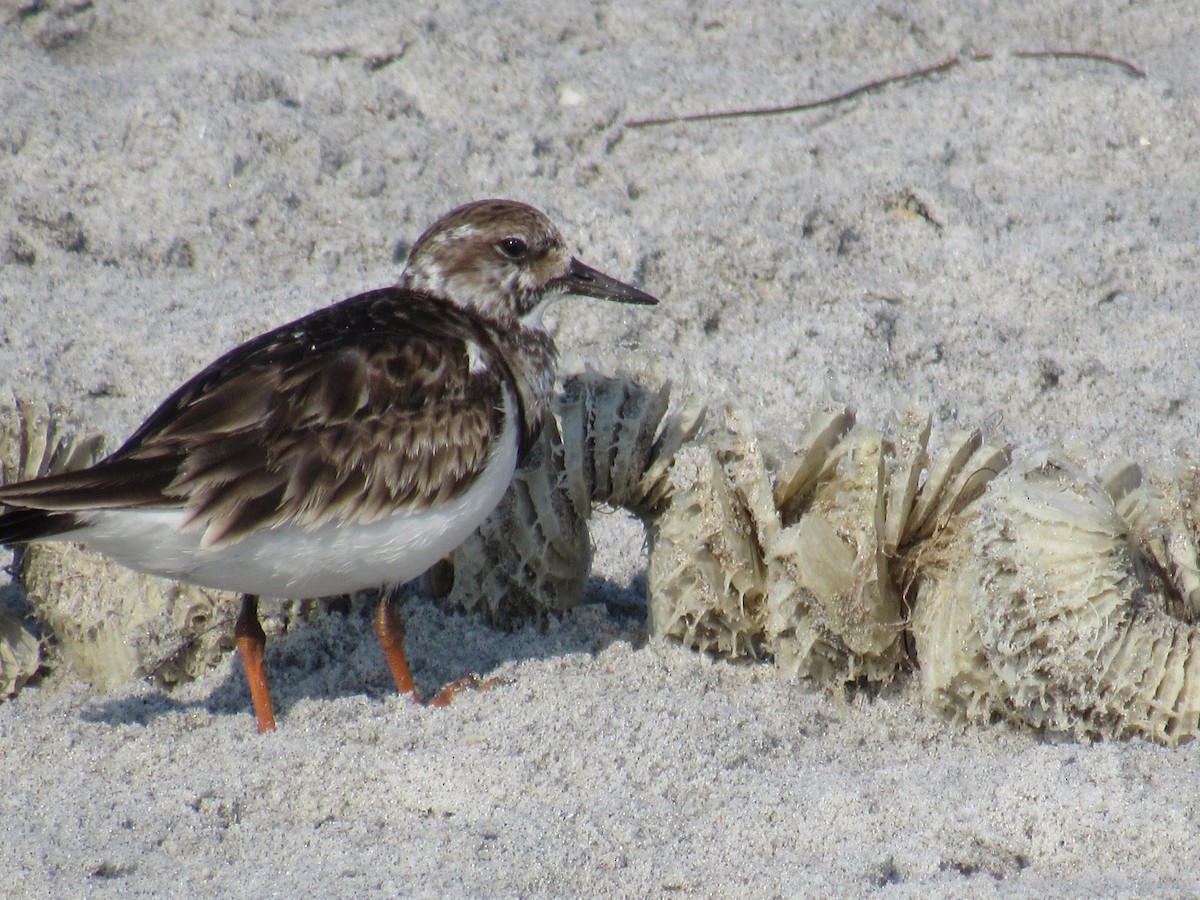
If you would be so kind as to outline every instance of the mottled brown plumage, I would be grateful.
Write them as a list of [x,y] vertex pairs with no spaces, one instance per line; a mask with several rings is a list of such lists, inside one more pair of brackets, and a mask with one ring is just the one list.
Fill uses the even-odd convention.
[[[481,317],[422,293],[389,288],[357,296],[260,336],[219,359],[171,395],[119,450],[91,469],[1,488],[3,502],[54,511],[173,506],[186,507],[190,521],[203,522],[208,545],[285,523],[313,526],[329,521],[364,524],[400,507],[420,508],[458,496],[482,470],[501,425],[504,384],[514,384],[506,357],[518,350]],[[523,446],[537,434],[545,414],[546,399],[530,395],[519,402]],[[524,341],[521,352],[535,356],[540,366],[553,366],[553,348],[548,336]],[[480,371],[471,372],[467,344],[479,347]]]

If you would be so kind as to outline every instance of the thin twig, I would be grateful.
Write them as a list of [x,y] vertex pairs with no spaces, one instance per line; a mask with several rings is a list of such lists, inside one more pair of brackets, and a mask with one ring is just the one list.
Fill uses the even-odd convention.
[[[677,123],[761,117],[801,112],[838,104],[865,94],[876,92],[886,87],[928,77],[948,71],[963,65],[965,61],[975,62],[992,61],[996,56],[990,52],[979,52],[966,57],[956,56],[909,72],[885,77],[862,84],[840,93],[816,100],[783,106],[761,107],[632,120],[625,123],[628,128],[639,128]],[[1106,54],[1087,51],[1059,50],[1040,51],[1013,51],[1008,55],[1022,59],[1082,59],[1096,61],[1117,66],[1133,77],[1145,78],[1145,72],[1126,60]]]
[[1146,78],[1146,72],[1132,63],[1121,58],[1107,54],[1089,51],[1059,50],[1046,50],[1044,51],[1013,51],[1010,55],[1016,58],[1029,59],[1078,59],[1095,61],[1117,66],[1134,78]]

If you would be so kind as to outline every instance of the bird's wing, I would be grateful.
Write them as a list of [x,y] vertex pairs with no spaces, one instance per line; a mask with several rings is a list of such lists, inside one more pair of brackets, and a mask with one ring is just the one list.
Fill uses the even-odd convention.
[[0,488],[0,502],[16,507],[62,512],[133,507],[183,507],[212,544],[235,539],[253,529],[287,523],[315,526],[331,521],[370,522],[398,508],[419,509],[460,495],[484,469],[505,416],[505,380],[512,377],[488,330],[468,314],[424,294],[392,288],[360,295],[269,332],[231,351],[181,387],[159,407],[119,450],[91,468]]

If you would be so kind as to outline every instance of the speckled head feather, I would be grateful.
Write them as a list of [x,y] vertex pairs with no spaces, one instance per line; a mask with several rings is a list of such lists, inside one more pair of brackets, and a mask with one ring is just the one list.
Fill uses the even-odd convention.
[[538,209],[516,201],[491,199],[466,204],[453,210],[428,229],[412,247],[400,286],[449,298],[509,327],[512,319],[529,319],[531,324],[541,327],[536,313],[543,301],[561,293],[573,293],[630,303],[654,304],[656,299],[582,265],[568,253],[557,227]]
[[538,209],[511,201],[485,200],[458,207],[433,225],[413,245],[400,286],[454,299],[456,303],[474,309],[487,318],[503,321],[524,316],[538,304],[550,283],[567,272],[571,258],[556,227]]

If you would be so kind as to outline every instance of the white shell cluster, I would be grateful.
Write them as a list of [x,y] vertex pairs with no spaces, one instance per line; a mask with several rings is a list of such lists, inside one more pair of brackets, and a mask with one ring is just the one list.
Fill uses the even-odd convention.
[[[1010,468],[1006,450],[985,443],[979,432],[955,432],[932,454],[930,419],[911,410],[898,415],[894,438],[856,424],[848,409],[819,413],[790,451],[761,440],[735,411],[704,427],[706,410],[696,403],[671,404],[670,386],[588,374],[568,379],[536,449],[493,516],[448,560],[444,601],[504,625],[568,609],[581,601],[592,558],[587,523],[596,504],[624,508],[644,521],[650,537],[649,618],[650,631],[726,657],[772,658],[779,670],[832,684],[885,682],[915,662],[925,700],[950,716],[976,721],[1006,720],[1080,736],[1141,736],[1171,744],[1200,733],[1200,473],[1194,465],[1148,475],[1127,463],[1093,479],[1075,462],[1051,456]],[[126,572],[68,544],[29,548],[20,556],[19,573],[42,625],[54,634],[65,658],[94,683],[106,686],[150,671],[188,678],[225,648],[234,599]],[[55,444],[53,418],[21,412],[15,476],[47,470],[47,459],[75,460],[71,443]],[[0,620],[0,686],[11,692],[28,676],[30,634]]]
[[[548,440],[551,466],[521,475],[522,480],[545,478],[539,503],[510,502],[487,528],[490,550],[469,572],[492,571],[492,582],[456,581],[457,603],[466,607],[473,595],[496,618],[506,596],[494,571],[504,561],[524,573],[526,610],[560,610],[578,601],[587,566],[585,498],[635,511],[650,531],[649,630],[727,657],[772,657],[780,670],[830,683],[885,682],[916,660],[926,701],[949,715],[981,722],[998,718],[1081,736],[1134,735],[1173,744],[1200,731],[1200,639],[1192,620],[1200,613],[1200,570],[1197,559],[1200,477],[1193,467],[1143,480],[1141,470],[1126,463],[1097,482],[1076,465],[1051,459],[1009,470],[1008,453],[970,430],[954,433],[931,455],[929,418],[908,410],[899,417],[894,439],[858,426],[847,409],[819,414],[791,452],[771,451],[733,411],[718,425],[696,436],[702,413],[694,409],[662,422],[668,402],[666,390],[592,376],[570,385]],[[570,594],[551,590],[554,572],[573,571]],[[574,559],[553,551],[558,532],[579,549]],[[639,484],[639,490],[607,492],[595,484]],[[475,540],[455,560],[478,557]],[[556,489],[573,502],[548,500]]]

